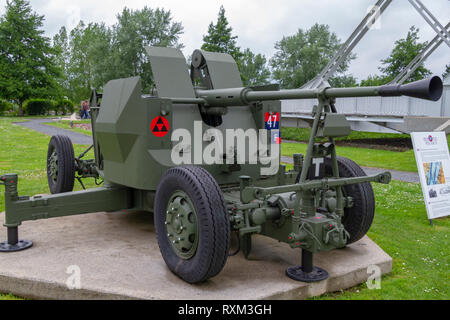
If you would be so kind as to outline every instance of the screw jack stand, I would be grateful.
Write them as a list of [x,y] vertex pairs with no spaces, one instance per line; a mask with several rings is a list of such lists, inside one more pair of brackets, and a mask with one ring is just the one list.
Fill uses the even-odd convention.
[[0,252],[15,252],[24,250],[29,248],[33,245],[32,241],[24,240],[20,240],[19,242],[18,233],[18,227],[7,227],[7,241],[5,242],[0,243]]
[[327,279],[329,276],[328,272],[321,268],[313,266],[313,254],[309,251],[302,249],[302,266],[297,266],[291,267],[286,270],[286,275],[290,278],[297,281],[305,282],[309,283],[321,281]]

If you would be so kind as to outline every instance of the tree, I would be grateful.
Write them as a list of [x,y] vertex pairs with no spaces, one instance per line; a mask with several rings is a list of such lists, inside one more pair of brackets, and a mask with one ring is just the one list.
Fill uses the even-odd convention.
[[112,57],[115,76],[126,77],[140,75],[142,79],[144,89],[150,89],[153,82],[149,58],[145,50],[145,46],[157,46],[183,48],[183,45],[179,42],[179,38],[183,31],[183,27],[181,23],[172,21],[171,12],[158,8],[154,10],[145,6],[142,10],[131,10],[126,8],[117,16],[118,22],[113,28],[113,38]]
[[109,80],[134,76],[141,76],[143,84],[143,89],[148,91],[152,85],[152,74],[148,56],[145,50],[146,46],[184,47],[179,42],[179,37],[182,33],[183,28],[181,23],[173,22],[170,11],[159,9],[154,10],[144,6],[143,10],[134,11],[126,8],[117,17],[117,22],[113,27],[108,27],[103,23],[91,23],[86,26],[82,20],[76,28],[72,30],[68,36],[64,26],[53,39],[54,45],[59,51],[58,62],[65,71],[65,76],[62,80],[68,96],[75,101],[80,101],[89,97],[92,86],[100,90]]
[[[103,72],[107,71],[102,69],[99,64],[104,62],[111,63],[110,54],[111,39],[110,30],[104,24],[90,23],[86,26],[82,20],[77,27],[72,30],[70,34],[69,47],[70,52],[69,59],[69,65],[67,69],[68,75],[68,79],[73,99],[77,102],[88,98],[93,87],[100,88],[104,83],[99,79],[103,79]],[[112,68],[109,64],[108,68]]]
[[[420,43],[418,33],[419,29],[412,25],[405,39],[401,39],[395,42],[395,46],[389,57],[381,61],[383,66],[379,67],[379,69],[388,82],[392,81],[395,77],[405,69],[408,65],[420,52],[424,48],[428,45],[428,42]],[[407,82],[411,82],[423,79],[431,75],[431,71],[427,69],[423,66],[419,66],[411,76],[407,80]]]
[[390,80],[386,77],[378,75],[370,75],[366,80],[362,80],[360,84],[360,86],[364,87],[373,86],[381,86],[387,84],[389,81]]
[[53,38],[53,48],[55,51],[55,62],[59,69],[62,71],[60,75],[57,80],[60,86],[63,96],[70,96],[70,85],[68,80],[70,57],[69,53],[70,53],[69,47],[68,36],[66,28],[63,26],[59,31]]
[[332,86],[330,87],[341,88],[354,87],[358,86],[357,80],[351,75],[341,75],[343,76],[333,77],[329,79],[329,84]]
[[236,41],[237,37],[232,35],[232,29],[229,25],[228,21],[225,15],[225,10],[223,6],[221,6],[218,16],[218,19],[216,25],[211,22],[208,28],[208,34],[203,37],[203,44],[201,49],[206,51],[213,52],[226,53],[231,55],[236,61],[239,66],[242,54],[238,46]]
[[230,54],[236,62],[241,73],[241,78],[245,86],[246,85],[263,85],[268,83],[271,75],[267,65],[267,60],[264,55],[259,54],[255,54],[248,48],[243,51],[237,45],[237,37],[232,34],[232,28],[229,24],[228,20],[225,15],[225,9],[221,5],[216,24],[211,22],[208,28],[208,33],[203,38],[203,44],[201,49],[206,51]]
[[58,94],[58,85],[55,79],[61,74],[55,61],[55,50],[51,47],[50,40],[43,36],[44,32],[42,29],[44,17],[33,12],[29,2],[25,0],[12,0],[6,2],[6,12],[0,19],[0,96],[10,100],[16,101],[19,107],[18,114],[23,116],[23,102],[30,98],[41,98],[52,97]]
[[443,74],[442,76],[444,80],[446,78],[450,75],[450,64],[448,65],[446,65],[446,70]]
[[268,84],[271,75],[270,71],[267,66],[267,60],[264,55],[258,54],[255,55],[250,49],[246,49],[242,54],[241,65],[241,76],[243,80],[245,86],[252,86],[263,85]]
[[[322,25],[316,24],[306,31],[299,29],[295,35],[285,37],[280,41],[275,44],[276,53],[270,62],[272,69],[274,79],[278,80],[283,88],[297,88],[302,86],[319,74],[323,70],[330,60],[340,48],[341,43],[336,34],[331,32],[328,25]],[[346,72],[348,68],[350,60],[355,59],[357,56],[350,55],[337,71],[338,77]]]

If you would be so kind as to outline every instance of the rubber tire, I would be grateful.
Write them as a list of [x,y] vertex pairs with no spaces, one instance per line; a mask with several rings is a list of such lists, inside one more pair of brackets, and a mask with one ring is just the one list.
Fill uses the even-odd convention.
[[[73,191],[75,176],[75,159],[73,146],[69,137],[61,135],[52,136],[52,137],[49,143],[47,157],[47,172],[49,189],[52,194],[64,193]],[[50,174],[50,157],[55,149],[58,155],[58,176],[55,184]]]
[[[225,201],[221,190],[214,178],[205,169],[194,166],[174,167],[167,171],[161,180],[156,193],[154,209],[154,220],[159,247],[164,260],[171,271],[182,279],[189,283],[196,283],[203,282],[219,274],[223,268],[227,260],[230,243],[230,223]],[[172,194],[178,190],[185,192],[189,197],[195,209],[197,216],[199,241],[196,253],[191,259],[185,260],[179,257],[174,251],[169,241],[165,225],[167,204]]]
[[[344,216],[342,221],[346,230],[349,232],[350,236],[347,245],[358,241],[366,235],[372,224],[375,212],[375,199],[373,189],[370,182],[368,182],[358,184],[343,186],[343,194],[353,198],[353,207],[344,209]],[[346,178],[366,176],[366,174],[360,166],[350,159],[342,157],[337,157],[340,176]],[[327,177],[333,177],[331,159],[327,158],[325,161],[325,173]]]

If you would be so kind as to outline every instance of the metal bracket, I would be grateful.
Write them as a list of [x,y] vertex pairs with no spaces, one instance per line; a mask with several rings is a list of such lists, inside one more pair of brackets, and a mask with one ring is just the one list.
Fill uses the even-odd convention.
[[[304,89],[314,89],[329,86],[328,81],[348,57],[356,46],[367,33],[371,27],[380,17],[392,2],[392,0],[378,0],[370,12],[364,18],[340,49],[321,72],[321,73],[302,87]],[[450,23],[444,27],[439,22],[420,0],[408,0],[411,4],[428,23],[437,34],[437,35],[424,50],[418,54],[418,56],[390,83],[396,83],[403,84],[409,77],[444,41],[450,48]]]
[[[401,73],[398,74],[390,84],[401,84],[408,80],[412,73],[414,73],[417,68],[421,66],[425,61],[443,42],[441,35],[440,34],[435,36],[435,38],[424,48],[422,50],[408,65],[408,66],[403,69]],[[450,30],[450,21],[445,28],[446,30]]]
[[428,23],[443,41],[450,47],[450,34],[447,29],[443,27],[440,23],[434,16],[425,6],[420,0],[409,0],[409,1],[412,5],[419,13]]
[[302,192],[321,189],[323,190],[327,190],[331,187],[335,187],[362,183],[367,182],[374,182],[384,184],[389,184],[392,178],[390,172],[386,172],[375,175],[349,178],[334,178],[300,182],[296,184],[290,185],[263,188],[259,187],[252,187],[248,186],[241,189],[241,197],[247,201],[248,204],[252,200],[262,200],[271,195],[276,194],[294,192]]
[[392,0],[379,0],[368,14],[364,18],[344,44],[318,76],[303,86],[302,88],[318,88],[324,86],[329,86],[328,81],[342,64],[356,46],[366,34],[374,23],[379,19],[382,14],[392,2]]

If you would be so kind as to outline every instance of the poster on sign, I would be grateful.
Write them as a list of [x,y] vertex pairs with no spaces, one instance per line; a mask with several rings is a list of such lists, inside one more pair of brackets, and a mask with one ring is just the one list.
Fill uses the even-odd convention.
[[446,134],[443,132],[433,132],[431,133],[412,133],[411,135],[421,184],[427,209],[428,217],[431,220],[450,215],[450,157]]

